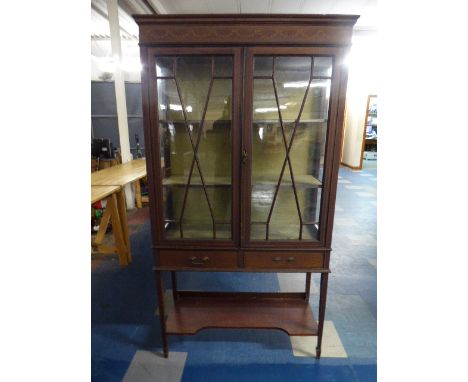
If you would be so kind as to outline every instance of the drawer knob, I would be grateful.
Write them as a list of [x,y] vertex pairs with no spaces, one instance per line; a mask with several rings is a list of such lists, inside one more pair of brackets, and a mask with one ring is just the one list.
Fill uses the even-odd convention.
[[295,261],[295,257],[291,257],[293,256],[287,258],[287,262],[294,262]]
[[201,258],[193,256],[194,257],[190,257],[190,260],[191,264],[198,265],[204,265],[209,261],[209,257],[205,257]]

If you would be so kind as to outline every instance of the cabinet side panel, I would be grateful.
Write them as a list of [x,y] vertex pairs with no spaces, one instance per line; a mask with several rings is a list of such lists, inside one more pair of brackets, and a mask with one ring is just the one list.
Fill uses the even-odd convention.
[[333,150],[333,161],[331,173],[331,182],[329,194],[328,209],[328,220],[325,235],[325,246],[331,247],[332,236],[337,186],[338,175],[341,158],[341,146],[343,130],[344,115],[346,95],[348,74],[348,71],[344,61],[349,49],[347,48],[342,50],[340,54],[336,56],[337,64],[337,68],[340,72],[337,114],[336,119],[336,127]]

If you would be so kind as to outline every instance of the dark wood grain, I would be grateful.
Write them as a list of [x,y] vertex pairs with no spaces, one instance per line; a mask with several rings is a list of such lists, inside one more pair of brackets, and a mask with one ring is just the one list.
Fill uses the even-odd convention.
[[309,305],[302,296],[278,298],[261,297],[259,293],[253,296],[247,294],[204,296],[197,295],[192,298],[180,293],[179,298],[175,304],[174,309],[168,313],[166,328],[167,334],[196,334],[199,330],[209,328],[239,328],[262,329],[281,329],[290,335],[317,335],[318,327]]
[[[347,77],[347,69],[343,62],[351,43],[352,29],[359,16],[345,15],[150,15],[134,17],[139,27],[141,60],[143,65],[142,78],[142,91],[149,194],[155,277],[161,317],[161,326],[164,355],[168,355],[167,334],[193,334],[204,328],[265,328],[282,330],[291,335],[318,335],[316,354],[320,357],[326,303],[334,213],[341,148]],[[250,240],[250,234],[253,78],[253,60],[256,55],[331,56],[333,60],[329,109],[318,236],[317,240]],[[231,215],[232,238],[219,240],[199,239],[171,240],[165,237],[163,193],[160,144],[156,70],[155,59],[159,55],[229,55],[233,56],[232,105],[232,192]],[[182,291],[177,289],[176,271],[218,272],[307,272],[305,293],[215,293]],[[311,273],[321,273],[319,312],[319,324],[314,319],[308,303]],[[171,271],[175,307],[165,319],[164,288],[161,271]]]
[[230,44],[240,45],[253,44],[311,44],[346,45],[350,43],[351,37],[351,29],[359,16],[347,15],[244,15],[240,16],[230,15],[163,15],[155,16],[133,16],[140,28],[139,38],[140,44],[148,45],[155,44]]
[[292,268],[290,269],[299,268],[323,268],[323,259],[324,257],[322,253],[298,252],[291,251],[273,252],[257,251],[253,252],[249,251],[244,252],[246,268],[271,268],[276,269],[281,268],[285,269]]
[[237,252],[233,251],[220,251],[208,253],[203,251],[189,251],[167,250],[163,250],[159,252],[159,265],[163,266],[178,267],[190,267],[199,268],[203,267],[216,268],[232,268],[237,267]]

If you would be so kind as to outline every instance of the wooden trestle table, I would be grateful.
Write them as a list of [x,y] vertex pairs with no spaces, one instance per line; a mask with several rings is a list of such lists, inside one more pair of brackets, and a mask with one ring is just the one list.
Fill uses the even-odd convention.
[[[91,173],[92,197],[92,203],[107,197],[108,207],[105,212],[102,219],[99,231],[93,244],[96,250],[101,253],[117,253],[119,256],[119,263],[126,266],[131,260],[131,255],[126,212],[126,205],[123,187],[128,184],[134,184],[136,196],[136,204],[139,209],[142,205],[140,180],[147,176],[146,163],[145,159],[137,159],[126,163]],[[104,236],[108,223],[111,218],[116,242],[116,248],[104,248],[100,245],[100,250],[97,249]],[[121,231],[123,243],[118,239]],[[109,211],[106,216],[107,209]]]

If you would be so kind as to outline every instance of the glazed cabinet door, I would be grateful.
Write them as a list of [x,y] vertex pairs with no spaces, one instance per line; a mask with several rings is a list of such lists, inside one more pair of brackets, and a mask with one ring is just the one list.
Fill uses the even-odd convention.
[[248,49],[246,60],[244,119],[244,148],[247,159],[243,167],[244,187],[244,196],[243,212],[246,218],[243,233],[244,242],[249,245],[268,246],[289,245],[294,241],[306,246],[317,246],[323,242],[323,232],[327,221],[328,182],[330,175],[336,119],[339,74],[334,65],[336,52],[333,48],[313,47],[308,48],[254,47]]
[[153,130],[156,125],[158,131],[152,131],[155,159],[156,186],[159,243],[175,242],[179,245],[217,241],[220,245],[233,246],[239,237],[239,170],[240,130],[238,124],[239,85],[240,81],[240,50],[235,48],[149,48],[150,81],[149,86]]

